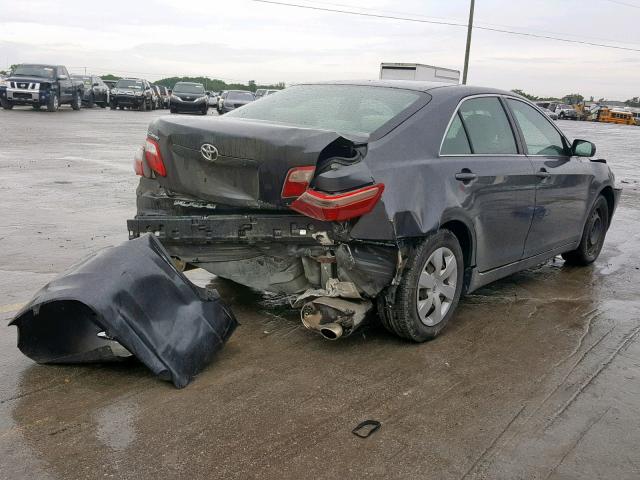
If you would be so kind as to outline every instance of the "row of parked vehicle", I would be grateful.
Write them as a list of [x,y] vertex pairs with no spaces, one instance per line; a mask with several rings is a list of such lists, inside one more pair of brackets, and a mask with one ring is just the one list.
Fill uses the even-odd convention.
[[91,108],[98,106],[102,108],[145,110],[168,109],[173,113],[194,113],[207,114],[210,107],[215,108],[219,114],[225,113],[262,97],[277,92],[273,89],[258,89],[255,94],[249,91],[233,90],[218,92],[208,92],[202,83],[179,82],[171,89],[161,85],[155,85],[144,79],[136,78],[125,78],[117,80],[104,80],[96,75],[70,75],[66,67],[58,65],[24,64],[16,67],[9,78],[0,80],[0,103],[3,109],[11,109],[16,105],[31,105],[35,110],[45,106],[48,111],[56,111],[61,104],[70,104],[75,111],[83,106]]

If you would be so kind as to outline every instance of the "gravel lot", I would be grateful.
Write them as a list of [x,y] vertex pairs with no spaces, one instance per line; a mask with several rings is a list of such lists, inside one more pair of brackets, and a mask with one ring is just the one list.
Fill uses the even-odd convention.
[[[132,168],[133,151],[144,139],[148,122],[167,111],[137,112],[94,109],[75,112],[66,107],[52,114],[22,108],[0,112],[0,274],[0,464],[1,479],[152,478],[371,478],[640,479],[640,128],[575,122],[559,122],[570,137],[594,140],[600,156],[608,159],[625,190],[600,259],[591,268],[568,268],[560,259],[497,282],[463,299],[451,326],[437,340],[419,345],[402,342],[373,325],[340,342],[328,342],[301,327],[297,314],[271,297],[217,279],[212,281],[232,307],[242,324],[217,359],[187,389],[179,390],[155,378],[139,364],[68,367],[38,366],[17,351],[15,327],[5,327],[15,312],[41,286],[72,263],[101,248],[127,240],[125,220],[135,214],[135,177]],[[350,430],[363,419],[378,419],[383,427],[366,441],[353,436]],[[210,278],[196,270],[197,281],[206,283]]]

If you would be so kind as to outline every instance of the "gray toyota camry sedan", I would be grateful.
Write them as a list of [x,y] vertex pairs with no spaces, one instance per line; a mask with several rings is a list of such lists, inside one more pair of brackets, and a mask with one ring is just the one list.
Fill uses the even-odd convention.
[[620,195],[606,160],[595,158],[596,148],[589,140],[569,140],[537,106],[512,93],[488,88],[405,81],[351,81],[296,85],[219,117],[189,118],[162,117],[151,124],[143,147],[136,153],[135,170],[141,177],[137,193],[137,215],[127,223],[131,239],[149,232],[156,236],[180,265],[203,268],[219,276],[258,289],[291,295],[293,304],[300,307],[303,325],[332,340],[350,334],[376,314],[387,330],[418,343],[434,337],[451,321],[461,296],[495,280],[561,255],[567,264],[586,265],[597,260]]

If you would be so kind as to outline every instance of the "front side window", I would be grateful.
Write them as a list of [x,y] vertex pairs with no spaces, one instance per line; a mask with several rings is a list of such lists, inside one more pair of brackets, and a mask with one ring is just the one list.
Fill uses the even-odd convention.
[[527,149],[527,154],[533,155],[566,156],[566,148],[564,140],[560,134],[547,119],[544,115],[529,105],[521,101],[512,99],[508,99],[507,101],[511,109],[522,132]]
[[485,98],[475,98],[467,100],[460,107],[459,114],[466,128],[471,149],[473,154],[517,154],[516,141],[507,117],[502,105],[497,97],[487,97]]

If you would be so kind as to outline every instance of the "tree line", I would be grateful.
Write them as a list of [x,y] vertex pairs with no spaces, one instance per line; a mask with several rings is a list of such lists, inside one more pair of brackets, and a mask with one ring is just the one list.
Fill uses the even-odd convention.
[[[206,91],[239,90],[246,90],[254,92],[258,89],[281,89],[285,87],[285,83],[281,82],[266,85],[258,84],[253,80],[249,80],[247,84],[239,83],[227,83],[223,80],[200,76],[194,77],[185,76],[183,77],[172,77],[164,78],[152,83],[163,86],[169,88],[173,88],[176,83],[181,82],[193,82],[203,84]],[[117,80],[123,77],[121,77],[110,74],[101,76],[102,80]]]

